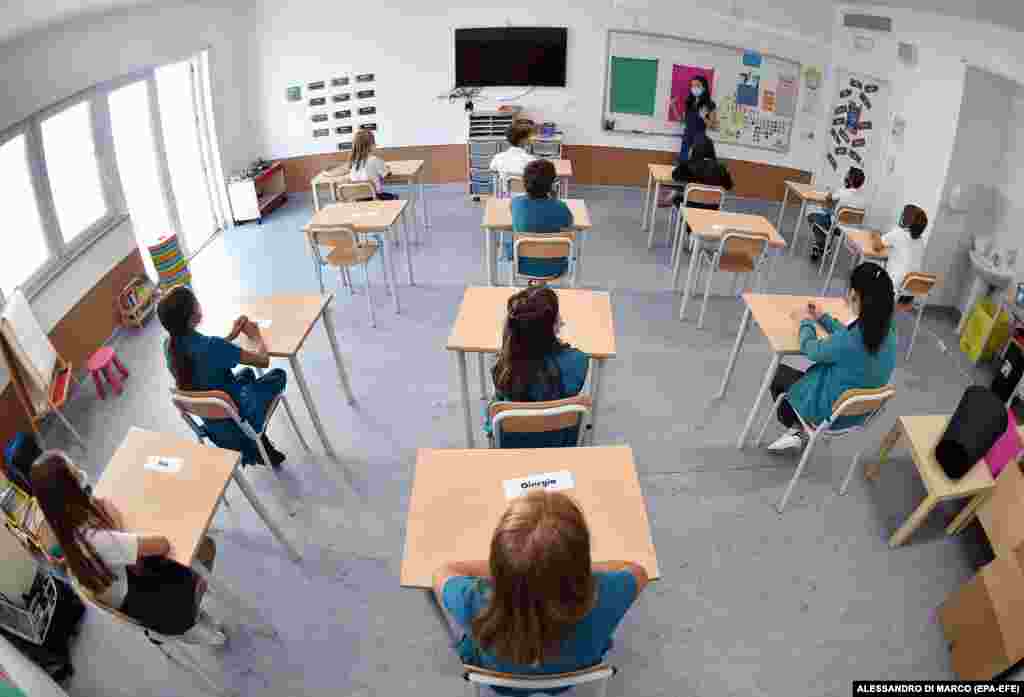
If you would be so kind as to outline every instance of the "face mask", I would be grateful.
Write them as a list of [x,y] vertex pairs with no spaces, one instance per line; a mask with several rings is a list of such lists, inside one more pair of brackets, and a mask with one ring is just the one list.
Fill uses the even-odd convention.
[[703,95],[704,91],[702,87],[694,87],[690,90],[693,97],[698,98]]

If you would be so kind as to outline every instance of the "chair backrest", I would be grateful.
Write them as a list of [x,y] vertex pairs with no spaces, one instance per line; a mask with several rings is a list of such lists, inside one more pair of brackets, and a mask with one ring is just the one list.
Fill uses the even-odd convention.
[[733,229],[726,229],[723,234],[720,242],[719,251],[720,258],[731,257],[743,257],[755,260],[763,254],[769,241],[769,234],[765,232]]
[[303,229],[313,248],[319,245],[327,245],[336,247],[359,246],[360,242],[359,237],[351,227],[342,225],[329,227],[308,225]]
[[845,390],[833,404],[832,415],[829,421],[833,422],[841,416],[867,416],[863,425],[865,426],[876,416],[880,413],[895,394],[895,388],[889,384],[880,388],[868,389],[857,388]]
[[725,189],[721,187],[699,184],[689,184],[685,187],[683,201],[683,206],[691,202],[709,205],[713,205],[717,204],[721,208],[724,204],[726,194]]
[[522,176],[512,175],[506,175],[504,178],[504,188],[506,197],[515,194],[522,194],[526,192],[525,185],[525,181]]
[[858,208],[844,206],[840,205],[832,219],[832,227],[833,231],[839,225],[857,225],[862,224],[865,216],[865,210]]
[[353,202],[368,199],[376,199],[376,191],[372,183],[365,181],[361,182],[341,182],[334,184],[337,200],[343,202]]
[[591,400],[588,395],[580,394],[566,399],[543,402],[494,402],[489,407],[496,447],[501,448],[501,433],[549,433],[578,427],[577,446],[583,431],[582,425],[591,408]]
[[938,276],[935,274],[919,272],[908,272],[904,278],[896,295],[909,295],[919,298],[923,298],[928,296],[935,285],[937,284]]
[[566,688],[600,681],[604,681],[602,688],[606,686],[608,680],[618,672],[615,667],[603,663],[583,669],[568,673],[545,675],[519,675],[488,670],[474,666],[464,665],[464,678],[476,686],[484,685],[492,687],[514,688],[533,691]]
[[573,240],[569,237],[556,234],[544,235],[526,233],[521,235],[517,234],[514,244],[514,250],[513,269],[516,276],[532,280],[548,281],[560,278],[564,273],[548,276],[537,276],[520,272],[520,257],[543,259],[568,259],[572,257],[573,247]]
[[225,392],[217,390],[201,391],[186,391],[170,388],[172,402],[180,412],[204,419],[232,419],[237,421],[241,420],[236,406],[232,398]]

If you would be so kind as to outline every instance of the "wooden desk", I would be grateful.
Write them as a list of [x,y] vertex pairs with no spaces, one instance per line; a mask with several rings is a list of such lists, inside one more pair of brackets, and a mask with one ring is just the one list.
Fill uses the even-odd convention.
[[[768,220],[762,216],[742,214],[695,208],[681,208],[679,232],[676,239],[676,245],[682,245],[686,224],[693,230],[693,245],[690,256],[690,262],[679,315],[681,321],[684,317],[687,304],[697,275],[696,271],[703,246],[715,246],[719,244],[725,231],[731,229],[743,230],[770,235],[768,244],[770,248],[785,248],[786,242]],[[672,282],[672,291],[677,288],[682,255],[681,248],[676,254]],[[758,277],[754,290],[759,291],[761,283],[761,269],[765,259],[761,258],[756,265]]]
[[[431,227],[428,210],[422,179],[422,172],[424,168],[424,160],[398,160],[386,162],[390,171],[389,176],[385,178],[385,182],[395,182],[405,184],[410,187],[410,198],[415,208],[422,208],[423,225],[427,228]],[[319,198],[319,186],[331,186],[333,191],[333,186],[338,184],[351,182],[348,164],[320,172],[311,180],[314,210],[318,212],[321,208]]]
[[[202,324],[209,334],[227,336],[236,317],[244,313],[252,321],[269,321],[269,326],[260,327],[270,357],[287,358],[309,412],[311,419],[327,453],[333,458],[337,457],[321,421],[297,355],[313,328],[321,318],[333,353],[340,381],[350,405],[355,402],[344,366],[332,317],[327,308],[334,297],[333,293],[325,296],[313,295],[276,295],[260,298],[221,302],[210,308]],[[304,448],[309,449],[299,430],[290,406],[285,399],[285,408]],[[236,342],[244,348],[253,348],[246,337],[241,334]]]
[[841,237],[840,244],[836,245],[822,291],[822,295],[827,294],[833,277],[840,249],[846,248],[855,259],[855,266],[865,260],[871,261],[881,266],[886,267],[889,255],[888,251],[876,252],[872,240],[873,234],[880,234],[876,230],[860,226],[840,225],[838,227]]
[[[256,618],[259,614],[222,583],[209,576],[205,566],[193,563],[195,555],[229,482],[232,478],[275,537],[286,549],[295,562],[302,558],[293,544],[285,535],[276,520],[265,507],[241,470],[239,453],[204,445],[178,437],[132,427],[106,467],[94,491],[94,496],[111,499],[122,513],[126,530],[165,535],[171,544],[170,558],[206,577],[240,613]],[[144,466],[150,456],[179,458],[183,461],[179,472],[158,472]]]
[[[783,356],[800,354],[799,335],[799,322],[790,317],[793,310],[803,310],[811,301],[822,311],[831,315],[844,325],[850,323],[853,318],[844,298],[743,293],[746,306],[717,399],[724,397],[733,373],[737,357],[744,341],[752,315],[768,340],[774,354],[741,433],[737,441],[737,447],[742,448],[751,428],[761,402],[768,391]],[[819,324],[816,329],[820,338],[828,335]]]
[[[502,344],[508,299],[523,288],[507,287],[470,287],[466,290],[447,344],[447,350],[456,352],[465,420],[467,446],[474,448],[474,419],[480,415],[471,413],[465,353],[478,353],[481,398],[486,400],[489,396],[489,376],[485,368],[484,354],[497,354]],[[591,356],[589,383],[592,402],[590,427],[592,435],[597,420],[600,377],[603,361],[616,356],[616,350],[613,317],[609,293],[574,289],[554,289],[559,299],[559,311],[564,324],[559,333],[559,338]]]
[[800,232],[805,220],[807,202],[823,205],[827,202],[827,193],[814,188],[812,185],[788,180],[785,183],[785,192],[776,227],[780,230],[783,223],[789,196],[791,191],[800,201],[801,205],[797,223],[793,235],[793,239],[790,247],[791,255],[796,248]]
[[[893,428],[883,440],[879,457],[879,465],[865,466],[865,476],[870,480],[877,480],[880,474],[880,464],[886,461],[889,452],[905,435],[912,454],[912,458],[926,490],[926,497],[899,529],[892,534],[889,541],[889,547],[900,546],[921,525],[929,513],[942,501],[973,497],[991,491],[995,484],[988,465],[984,460],[979,460],[964,477],[956,481],[950,480],[934,457],[934,449],[946,428],[950,415],[933,415],[900,416]],[[953,534],[962,528],[961,519],[974,511],[971,503],[965,508],[971,510],[958,516],[947,528],[947,533]]]
[[[484,263],[487,274],[488,284],[493,286],[497,275],[495,245],[496,238],[500,238],[500,233],[509,232],[513,230],[511,207],[511,198],[499,198],[493,197],[486,200],[482,227],[485,233]],[[585,201],[581,199],[566,199],[565,201],[571,212],[573,220],[572,229],[582,234],[577,234],[574,243],[576,259],[571,282],[573,286],[577,285],[583,258],[584,238],[592,228],[592,223]]]
[[[408,200],[394,200],[392,201],[373,201],[331,204],[316,211],[309,223],[310,227],[319,228],[318,232],[329,233],[331,228],[342,226],[350,227],[359,235],[384,232],[392,244],[398,244],[400,238],[396,233],[396,223],[401,218],[403,229],[403,237],[408,241],[408,227],[406,215]],[[385,256],[391,272],[388,281],[394,303],[396,314],[400,312],[400,304],[396,284],[396,275],[393,255],[386,244],[382,244],[381,251]],[[410,287],[415,286],[410,246],[407,242],[404,246]],[[319,251],[314,249],[310,240],[312,254],[316,264],[321,293],[324,292],[322,273],[322,266],[319,262]],[[322,240],[325,234],[320,234]]]
[[648,168],[649,174],[644,206],[642,213],[641,229],[649,230],[648,248],[653,247],[653,241],[655,226],[655,218],[661,187],[665,185],[673,185],[677,187],[684,187],[686,182],[678,182],[672,178],[673,165],[649,163]]
[[593,561],[626,560],[641,564],[653,581],[660,573],[642,492],[640,488],[631,448],[627,445],[525,450],[505,449],[455,450],[418,449],[410,502],[401,570],[401,586],[430,589],[432,573],[444,563],[468,559],[488,559],[491,536],[508,503],[503,488],[503,481],[540,473],[567,470],[572,472],[575,488],[565,491],[581,505],[591,534]]

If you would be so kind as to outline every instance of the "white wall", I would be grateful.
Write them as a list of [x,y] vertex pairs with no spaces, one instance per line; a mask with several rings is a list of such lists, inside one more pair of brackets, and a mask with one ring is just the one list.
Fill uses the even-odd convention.
[[[828,54],[824,35],[806,39],[731,21],[693,2],[652,0],[641,9],[629,11],[614,10],[609,0],[575,0],[562,4],[531,0],[515,3],[513,11],[505,0],[458,1],[444,6],[412,0],[397,0],[373,7],[372,13],[360,17],[349,5],[298,0],[286,4],[263,0],[254,34],[258,92],[255,99],[263,152],[272,158],[334,151],[340,138],[313,139],[305,88],[302,103],[294,107],[285,102],[285,88],[352,72],[377,73],[379,146],[425,145],[459,143],[466,139],[466,119],[461,102],[452,105],[436,99],[453,85],[453,28],[460,26],[544,25],[569,27],[567,88],[539,89],[517,102],[538,118],[559,122],[568,143],[668,150],[679,148],[678,138],[605,133],[600,127],[605,74],[606,33],[609,28],[638,30],[672,34],[755,49],[821,66]],[[788,155],[724,145],[719,149],[722,156],[804,168],[811,167],[820,148],[820,137],[811,143],[798,135],[819,125],[820,118],[803,115]],[[496,108],[495,101],[477,101],[478,108]],[[509,97],[523,90],[504,91]]]

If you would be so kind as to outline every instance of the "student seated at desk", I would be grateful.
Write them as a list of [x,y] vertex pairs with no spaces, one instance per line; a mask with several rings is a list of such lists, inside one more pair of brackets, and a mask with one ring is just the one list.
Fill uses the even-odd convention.
[[[886,267],[897,293],[908,273],[921,271],[924,259],[924,241],[922,237],[928,223],[926,212],[916,205],[909,204],[904,207],[898,225],[884,235],[873,234],[873,247],[878,254],[888,249],[888,261]],[[913,300],[913,296],[902,296],[896,301],[900,304],[910,304]]]
[[533,127],[526,123],[515,122],[506,131],[506,137],[510,145],[508,149],[495,155],[491,161],[489,169],[498,173],[501,189],[505,189],[507,176],[522,176],[526,166],[537,158],[523,147],[528,144],[533,134]]
[[[559,492],[536,491],[512,501],[500,521],[491,540],[489,560],[445,563],[434,575],[433,585],[437,600],[465,633],[456,648],[462,662],[496,671],[532,675],[570,672],[600,663],[612,644],[612,635],[628,609],[649,581],[644,567],[628,561],[591,562],[590,535],[581,509],[567,496]],[[497,687],[498,694],[519,695],[525,691]]]
[[387,164],[380,158],[373,154],[376,148],[374,133],[366,129],[359,129],[353,140],[349,177],[351,182],[370,182],[374,189],[376,200],[397,200],[397,195],[383,190],[384,179],[391,174]]
[[[553,163],[548,160],[540,159],[529,162],[524,171],[524,182],[527,194],[514,197],[510,202],[512,218],[513,232],[520,233],[524,232],[541,234],[556,233],[570,228],[573,223],[572,213],[565,201],[552,197],[552,188],[556,175]],[[555,276],[564,274],[568,267],[569,259],[534,259],[526,257],[520,259],[519,272],[534,276]],[[513,240],[504,244],[505,259],[510,262],[513,258]]]
[[[517,293],[508,299],[508,311],[502,346],[492,373],[496,401],[535,402],[559,400],[578,395],[584,387],[589,366],[589,355],[560,341],[557,335],[560,323],[558,295],[547,286],[532,286]],[[502,445],[508,448],[567,447],[578,443],[578,426],[564,430],[541,433],[503,433]],[[489,419],[485,423],[485,431],[491,435]]]
[[[201,308],[193,292],[187,287],[177,286],[163,297],[158,306],[158,317],[169,336],[164,343],[166,362],[179,390],[194,391],[220,390],[227,393],[235,403],[240,417],[257,431],[262,430],[269,403],[286,388],[287,375],[282,369],[272,369],[258,379],[251,367],[235,373],[233,369],[240,364],[262,368],[269,367],[269,357],[258,326],[243,315],[237,318],[230,334],[224,338],[207,336],[195,331],[203,317]],[[261,439],[272,463],[263,463],[258,447],[231,419],[210,419],[204,421],[203,428],[216,446],[241,452],[243,464],[269,464],[277,468],[285,459],[285,455],[277,450],[265,434]],[[256,352],[245,351],[232,342],[242,333],[256,345]]]
[[[112,502],[91,496],[83,487],[68,456],[61,451],[51,450],[43,453],[32,466],[32,488],[47,521],[62,549],[70,571],[79,584],[92,593],[96,600],[127,615],[150,629],[168,635],[183,635],[186,642],[220,646],[227,640],[211,618],[200,609],[200,601],[206,589],[205,581],[194,571],[167,558],[170,551],[168,539],[154,531],[129,531],[125,529],[122,514]],[[196,559],[212,571],[216,550],[212,540],[206,536],[200,546]]]
[[[720,187],[728,191],[733,189],[734,183],[729,171],[717,158],[713,142],[710,138],[703,136],[692,147],[689,159],[676,166],[672,173],[673,179],[680,182]],[[697,202],[690,202],[688,207],[718,210],[721,206],[714,204],[708,204]],[[677,206],[683,202],[684,192],[680,191],[674,195],[674,202]]]
[[[847,299],[851,312],[857,318],[846,328],[829,314],[822,313],[813,306],[794,314],[794,318],[801,320],[799,332],[801,353],[815,364],[805,373],[780,363],[770,389],[774,400],[785,392],[787,398],[779,404],[778,419],[789,430],[767,448],[775,452],[804,447],[807,437],[798,420],[797,413],[809,425],[817,425],[829,418],[834,402],[848,389],[874,389],[888,384],[895,366],[896,336],[892,328],[894,293],[891,279],[883,267],[866,261],[852,271]],[[843,416],[836,421],[834,428],[846,428],[863,420],[858,416]],[[829,333],[828,337],[819,340],[815,331],[818,323]]]
[[865,176],[862,169],[855,167],[850,167],[844,179],[844,188],[830,195],[826,201],[825,207],[817,207],[807,217],[808,223],[815,235],[815,242],[811,250],[811,261],[818,261],[825,248],[825,234],[832,225],[833,211],[841,207],[864,209],[865,203],[861,189],[865,182]]

